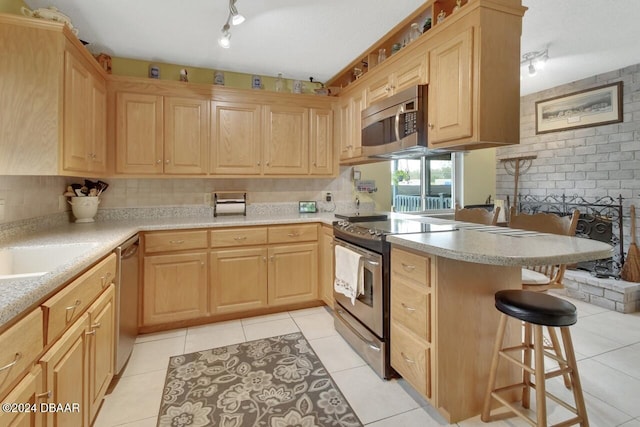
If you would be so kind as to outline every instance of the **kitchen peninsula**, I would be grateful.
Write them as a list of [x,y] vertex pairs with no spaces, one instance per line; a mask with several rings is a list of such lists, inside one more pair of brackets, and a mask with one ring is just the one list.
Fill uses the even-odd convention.
[[[477,415],[480,411],[485,393],[494,339],[500,314],[494,307],[494,293],[503,289],[521,289],[521,267],[528,265],[546,265],[556,263],[569,263],[610,257],[613,249],[607,244],[579,238],[553,235],[525,235],[500,227],[489,227],[466,229],[461,222],[461,228],[455,232],[389,236],[391,252],[391,365],[415,388],[450,422],[455,422]],[[520,324],[511,322],[504,342],[515,345],[520,342]],[[512,380],[522,375],[517,370],[508,367],[497,375]]]

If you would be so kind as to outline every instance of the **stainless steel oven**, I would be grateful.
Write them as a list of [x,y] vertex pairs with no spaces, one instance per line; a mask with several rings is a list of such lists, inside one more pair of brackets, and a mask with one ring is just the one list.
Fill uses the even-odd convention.
[[383,276],[382,272],[383,266],[382,259],[382,255],[347,243],[340,240],[334,239],[334,244],[351,250],[361,256],[358,268],[359,275],[363,281],[364,292],[355,298],[354,304],[349,297],[334,291],[334,298],[343,308],[357,318],[368,328],[380,336],[383,336],[383,320],[382,316],[383,304]]

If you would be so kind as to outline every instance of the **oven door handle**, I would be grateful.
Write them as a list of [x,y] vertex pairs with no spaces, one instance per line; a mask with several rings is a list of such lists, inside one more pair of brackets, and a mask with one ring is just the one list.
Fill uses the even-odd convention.
[[405,112],[404,111],[404,105],[403,105],[398,108],[398,109],[395,116],[395,124],[394,129],[395,131],[396,141],[401,143],[401,147],[403,145],[402,144],[400,140],[400,131],[399,127],[400,123],[400,115]]
[[370,260],[367,258],[363,258],[364,260],[365,261],[370,264],[375,266],[379,266],[381,264],[378,262]]
[[348,321],[344,319],[341,315],[344,311],[338,308],[337,310],[336,308],[336,315],[342,320],[344,325],[348,327],[361,341],[365,342],[367,346],[374,350],[378,352],[381,351],[380,347],[371,341],[367,339],[352,326],[350,325]]

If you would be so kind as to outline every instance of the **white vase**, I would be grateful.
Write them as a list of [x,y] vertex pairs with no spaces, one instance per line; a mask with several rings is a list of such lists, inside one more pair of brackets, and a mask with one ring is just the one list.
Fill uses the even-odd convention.
[[100,201],[99,197],[84,196],[86,197],[71,197],[71,201],[68,202],[72,207],[72,212],[75,218],[76,218],[75,223],[81,223],[94,222],[94,218],[97,212]]

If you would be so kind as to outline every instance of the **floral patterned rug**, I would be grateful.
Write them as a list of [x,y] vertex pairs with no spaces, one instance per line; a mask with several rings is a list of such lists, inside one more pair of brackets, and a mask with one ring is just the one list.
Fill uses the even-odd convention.
[[360,421],[301,333],[295,333],[172,357],[169,364],[158,421],[158,427],[200,427],[209,426],[232,427],[286,427],[291,426],[306,427],[325,426],[348,427],[363,426]]

